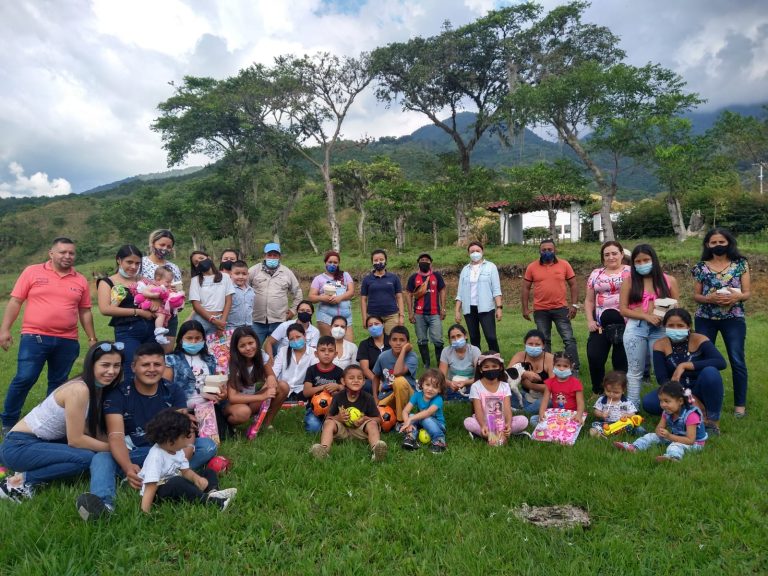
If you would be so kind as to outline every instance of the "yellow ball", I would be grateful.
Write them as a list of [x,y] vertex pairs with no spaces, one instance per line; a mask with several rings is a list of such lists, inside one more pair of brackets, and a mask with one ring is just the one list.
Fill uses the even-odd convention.
[[350,407],[348,410],[349,418],[345,424],[349,427],[353,426],[355,422],[363,416],[362,412],[358,409],[354,407]]
[[419,432],[418,437],[419,441],[423,444],[427,444],[431,442],[431,438],[429,434],[426,430],[422,428]]

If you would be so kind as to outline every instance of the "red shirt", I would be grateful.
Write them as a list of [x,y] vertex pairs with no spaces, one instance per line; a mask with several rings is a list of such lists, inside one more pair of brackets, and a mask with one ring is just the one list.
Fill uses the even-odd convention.
[[577,410],[576,393],[579,391],[583,391],[583,387],[580,381],[571,375],[565,381],[561,382],[555,377],[546,379],[544,383],[551,393],[551,402],[549,408],[572,410]]
[[50,261],[43,264],[30,265],[21,273],[11,293],[12,297],[25,302],[25,307],[22,324],[22,334],[36,334],[78,340],[78,330],[79,310],[91,308],[91,298],[87,279],[73,268],[66,274],[60,275],[55,271]]
[[559,259],[551,264],[541,264],[539,260],[530,263],[525,270],[524,280],[533,284],[534,300],[534,311],[541,310],[550,310],[567,307],[566,291],[567,281],[576,276],[571,266],[566,260]]

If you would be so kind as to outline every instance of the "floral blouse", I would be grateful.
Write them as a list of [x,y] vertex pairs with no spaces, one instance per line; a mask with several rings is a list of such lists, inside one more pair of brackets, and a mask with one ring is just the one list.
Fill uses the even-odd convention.
[[[750,270],[747,260],[743,258],[737,261],[731,261],[727,268],[719,272],[712,271],[705,262],[701,261],[692,268],[692,275],[695,281],[702,285],[702,295],[709,295],[722,288],[737,288],[741,290],[742,286],[741,277]],[[745,314],[743,302],[739,301],[731,307],[722,307],[715,304],[699,303],[695,315],[702,318],[722,320],[721,319],[743,318]]]

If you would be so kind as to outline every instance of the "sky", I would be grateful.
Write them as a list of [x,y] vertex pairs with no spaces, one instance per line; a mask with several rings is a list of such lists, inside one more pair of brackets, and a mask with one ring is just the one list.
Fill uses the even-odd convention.
[[[322,51],[351,56],[412,37],[436,35],[446,19],[456,26],[473,21],[495,7],[511,3],[492,0],[17,0],[0,2],[0,197],[57,195],[80,191],[135,175],[167,170],[167,160],[159,134],[149,130],[159,103],[173,95],[172,82],[180,82],[185,75],[227,78],[253,63],[271,64],[277,55],[288,54],[304,55]],[[710,110],[737,104],[754,104],[768,101],[768,8],[759,0],[593,0],[584,20],[608,27],[619,36],[629,63],[639,65],[654,61],[677,72],[708,102],[700,108]],[[429,123],[425,116],[378,104],[370,87],[353,105],[342,132],[348,138],[400,136]],[[203,165],[208,161],[203,157],[190,157],[185,165]],[[563,2],[545,0],[541,4],[548,10]]]

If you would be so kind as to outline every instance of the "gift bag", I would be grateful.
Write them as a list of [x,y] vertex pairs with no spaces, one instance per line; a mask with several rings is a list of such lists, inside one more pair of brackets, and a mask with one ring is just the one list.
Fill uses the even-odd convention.
[[228,374],[228,367],[230,355],[230,342],[234,329],[225,329],[206,336],[206,343],[208,350],[216,359],[216,374]]
[[210,401],[205,401],[195,406],[195,415],[198,425],[198,436],[202,438],[209,438],[219,445],[220,439],[216,416],[214,403]]

